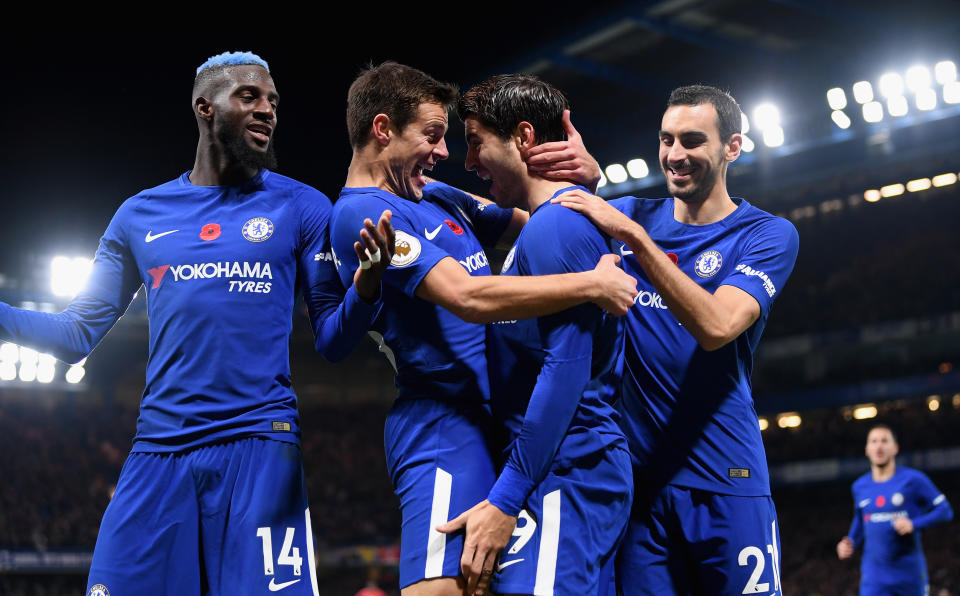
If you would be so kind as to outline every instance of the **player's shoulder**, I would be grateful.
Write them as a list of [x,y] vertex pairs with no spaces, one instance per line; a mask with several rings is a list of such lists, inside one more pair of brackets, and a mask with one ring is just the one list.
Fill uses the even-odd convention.
[[853,489],[855,492],[863,489],[868,487],[873,484],[872,476],[872,472],[868,471],[862,475],[857,478],[853,483]]
[[330,205],[331,203],[328,197],[323,193],[314,187],[297,180],[269,170],[265,170],[260,173],[263,186],[271,191],[288,193],[292,198],[308,201],[318,201]]
[[473,200],[469,194],[455,187],[440,181],[430,181],[423,189],[423,195],[425,199],[430,200],[450,202],[458,202],[469,199]]
[[624,196],[608,201],[610,205],[633,219],[646,218],[651,217],[661,212],[670,205],[672,205],[672,198],[643,198],[631,196]]
[[739,202],[738,211],[741,212],[738,220],[740,225],[754,229],[761,229],[768,233],[775,234],[783,237],[798,238],[798,233],[796,227],[790,220],[770,213],[750,203],[744,199],[734,199]]

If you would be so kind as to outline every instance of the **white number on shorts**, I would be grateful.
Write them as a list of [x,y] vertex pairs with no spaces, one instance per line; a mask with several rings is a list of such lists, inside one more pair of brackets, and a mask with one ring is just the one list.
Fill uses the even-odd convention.
[[[294,575],[301,576],[302,560],[299,548],[292,546],[295,532],[295,528],[287,527],[280,554],[277,559],[277,566],[286,565],[292,566]],[[272,542],[271,529],[268,527],[261,527],[257,529],[257,536],[261,538],[262,544],[264,567],[264,575],[274,575]]]
[[741,567],[749,565],[748,559],[752,557],[756,559],[756,565],[741,594],[754,594],[769,591],[769,582],[765,582],[761,584],[757,583],[761,576],[765,565],[765,559],[763,551],[757,547],[753,546],[748,546],[741,550],[738,557],[738,563]]
[[[537,527],[536,523],[525,509],[521,511],[518,517],[518,522],[512,534],[518,538],[506,554],[515,554],[521,550],[533,536]],[[521,520],[524,522],[521,526]]]

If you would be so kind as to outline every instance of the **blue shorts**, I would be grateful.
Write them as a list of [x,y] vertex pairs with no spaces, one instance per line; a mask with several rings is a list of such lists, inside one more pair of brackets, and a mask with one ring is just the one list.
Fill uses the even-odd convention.
[[929,585],[925,578],[918,578],[915,582],[885,583],[873,581],[873,578],[869,578],[865,581],[862,577],[860,587],[860,596],[929,596]]
[[253,437],[202,447],[183,453],[131,453],[125,462],[114,496],[107,508],[100,527],[87,584],[87,595],[175,594],[179,596],[269,594],[281,589],[284,596],[318,596],[313,541],[300,449],[292,444]]
[[618,592],[625,595],[716,594],[749,594],[780,595],[780,541],[775,509],[770,496],[747,497],[718,494],[706,491],[667,485],[645,506],[635,506],[626,536],[617,555],[616,571]]
[[396,403],[387,417],[385,428],[385,445],[387,468],[401,504],[402,523],[399,583],[402,588],[425,579],[459,576],[464,533],[443,534],[434,529],[485,499],[495,480],[495,472],[488,444],[489,414],[482,408],[462,407],[430,400],[410,400]]
[[513,540],[501,554],[492,583],[492,591],[504,594],[534,594],[538,595],[567,594],[598,595],[601,586],[609,585],[613,570],[614,554],[627,529],[633,486],[629,453],[623,447],[613,446],[598,454],[594,461],[581,460],[576,468],[554,467],[529,496],[519,517]]

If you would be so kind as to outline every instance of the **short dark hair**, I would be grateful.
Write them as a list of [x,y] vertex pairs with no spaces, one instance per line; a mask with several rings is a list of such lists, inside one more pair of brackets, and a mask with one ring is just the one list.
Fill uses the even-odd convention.
[[669,96],[667,108],[679,105],[694,106],[710,103],[716,110],[718,117],[718,129],[721,139],[725,144],[733,135],[741,132],[742,121],[741,110],[735,99],[727,92],[711,86],[697,84],[681,87],[673,90]]
[[452,109],[459,91],[455,85],[440,82],[418,69],[391,61],[387,61],[377,66],[370,65],[358,75],[350,87],[347,100],[347,128],[352,147],[359,148],[366,144],[374,117],[382,113],[389,116],[394,126],[401,130],[416,118],[421,103],[436,103],[448,110]]
[[534,76],[517,74],[495,75],[468,90],[458,101],[457,111],[461,121],[471,116],[495,132],[502,139],[507,139],[521,121],[527,121],[533,126],[537,144],[567,139],[562,123],[563,111],[569,108],[569,102],[562,92]]
[[890,432],[892,438],[894,443],[898,443],[897,437],[896,433],[891,426],[883,422],[879,422],[872,425],[869,430],[868,435],[869,437],[869,433],[876,429],[884,429]]

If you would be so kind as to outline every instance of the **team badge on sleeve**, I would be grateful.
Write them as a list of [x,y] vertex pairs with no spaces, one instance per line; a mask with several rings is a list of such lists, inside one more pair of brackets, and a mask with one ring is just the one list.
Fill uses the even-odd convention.
[[709,250],[700,254],[695,261],[695,273],[702,278],[709,278],[716,274],[722,266],[723,259],[721,253],[715,250]]
[[396,230],[395,241],[395,252],[391,262],[392,266],[400,268],[405,267],[413,263],[421,253],[421,245],[418,239],[411,235],[400,230]]
[[272,221],[263,217],[257,217],[249,220],[243,225],[242,232],[244,238],[249,241],[254,242],[264,242],[272,236],[274,229],[274,225]]

